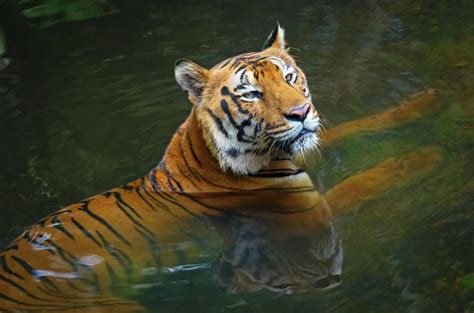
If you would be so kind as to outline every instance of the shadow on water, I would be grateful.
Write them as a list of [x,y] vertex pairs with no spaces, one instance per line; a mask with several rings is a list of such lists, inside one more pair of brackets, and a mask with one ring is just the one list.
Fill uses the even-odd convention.
[[[309,172],[321,191],[328,190],[342,180],[370,168],[389,157],[402,155],[420,146],[439,145],[447,151],[442,168],[428,178],[389,192],[363,205],[337,223],[338,234],[344,241],[345,264],[342,284],[331,290],[276,297],[292,290],[309,289],[300,282],[305,280],[294,268],[308,270],[308,286],[321,272],[319,252],[334,254],[339,244],[331,227],[322,232],[290,235],[292,226],[275,225],[260,217],[226,216],[184,226],[195,230],[197,235],[176,233],[176,239],[159,251],[171,260],[160,268],[142,267],[140,274],[144,282],[117,284],[117,293],[139,300],[152,310],[171,312],[266,312],[273,311],[296,312],[386,312],[399,311],[422,312],[459,312],[472,310],[473,234],[473,137],[474,31],[472,2],[346,2],[306,1],[295,3],[260,2],[251,4],[219,2],[197,4],[185,1],[174,4],[114,1],[102,17],[71,23],[61,20],[52,28],[28,29],[26,56],[9,49],[10,66],[0,72],[2,151],[0,158],[5,165],[0,177],[2,218],[1,241],[3,248],[27,227],[57,208],[141,176],[156,164],[177,127],[189,112],[190,106],[174,81],[173,64],[178,57],[187,57],[209,66],[238,53],[257,50],[276,19],[286,27],[289,42],[307,76],[319,110],[332,125],[378,112],[414,92],[430,87],[437,88],[441,95],[439,113],[403,127],[345,139],[324,150],[316,165],[309,160]],[[92,253],[77,261],[87,267],[100,263],[102,256]],[[256,293],[223,296],[214,283],[229,293],[246,290],[260,291]],[[255,251],[255,260],[245,257],[248,250]],[[12,38],[10,30],[6,29],[7,39]],[[276,274],[279,279],[268,282]]]

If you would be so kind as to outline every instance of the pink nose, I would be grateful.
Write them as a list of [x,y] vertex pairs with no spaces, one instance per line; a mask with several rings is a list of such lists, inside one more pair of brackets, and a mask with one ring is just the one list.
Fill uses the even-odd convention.
[[308,103],[304,104],[304,105],[297,108],[293,109],[287,114],[285,114],[285,118],[289,120],[303,122],[306,118],[310,110],[310,104]]

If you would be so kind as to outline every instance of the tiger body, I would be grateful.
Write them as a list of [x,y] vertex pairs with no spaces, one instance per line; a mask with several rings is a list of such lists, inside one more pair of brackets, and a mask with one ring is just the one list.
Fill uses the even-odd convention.
[[[283,29],[278,24],[261,52],[243,54],[226,60],[208,70],[191,61],[181,60],[176,62],[175,77],[193,105],[189,116],[174,135],[159,165],[142,178],[66,207],[48,216],[29,228],[9,245],[0,255],[0,310],[24,312],[35,311],[52,312],[56,311],[79,312],[93,308],[102,312],[130,312],[144,310],[140,305],[114,296],[114,286],[121,283],[138,283],[144,278],[143,269],[167,267],[194,260],[182,258],[185,253],[163,248],[167,244],[189,241],[195,222],[233,214],[242,218],[258,217],[283,227],[284,231],[270,231],[277,236],[300,236],[316,230],[331,229],[331,211],[316,189],[307,173],[293,164],[294,156],[317,147],[320,120],[308,89],[306,78],[286,49]],[[331,236],[333,244],[321,260],[313,260],[317,267],[308,278],[296,275],[297,269],[293,269],[269,278],[244,268],[236,269],[234,278],[221,281],[229,293],[266,288],[288,292],[306,289],[317,281],[323,288],[338,284],[343,254]],[[222,267],[239,266],[246,262],[231,262],[231,253],[225,253],[219,263]],[[383,166],[376,176],[386,181],[397,166]],[[227,238],[226,229],[215,223],[216,230],[222,236],[224,245],[240,241]],[[366,199],[380,191],[375,188],[363,194]],[[330,195],[335,201],[342,197],[337,193]],[[431,151],[422,155],[423,161],[428,159]],[[191,245],[188,250],[199,249],[198,245]],[[361,177],[352,184],[360,184]]]
[[[124,303],[118,300],[104,300],[118,281],[132,282],[141,278],[140,269],[175,265],[179,258],[174,252],[159,248],[162,243],[177,242],[187,235],[179,231],[197,218],[219,215],[229,211],[237,211],[245,215],[263,206],[277,210],[290,211],[296,208],[295,203],[305,203],[305,210],[311,210],[319,201],[319,196],[308,175],[291,162],[291,156],[305,145],[313,145],[317,140],[318,116],[308,94],[304,75],[278,41],[274,38],[275,44],[261,52],[242,55],[226,60],[208,71],[189,61],[177,61],[176,78],[194,104],[190,114],[173,137],[159,165],[143,178],[71,205],[46,217],[20,235],[1,255],[0,294],[0,310],[30,310],[59,311],[91,306],[113,307]],[[304,219],[303,223],[316,223],[315,227],[329,223],[329,210],[320,210],[321,214],[313,219]],[[301,112],[293,113],[294,107],[302,105],[312,120],[307,122],[309,130],[302,131]],[[267,107],[254,105],[252,95],[261,94],[265,91]],[[302,75],[297,85],[284,78],[298,73]],[[285,134],[294,127],[297,133],[282,140],[277,139],[280,134]],[[302,145],[293,150],[292,144]],[[283,31],[278,27],[274,32]]]
[[[193,113],[173,137],[169,149],[180,152],[182,157],[172,162],[173,157],[151,171],[146,177],[71,205],[46,217],[19,236],[0,256],[1,267],[0,282],[0,310],[32,310],[57,311],[100,306],[104,311],[109,306],[115,310],[117,306],[128,308],[125,301],[105,300],[100,296],[110,295],[114,285],[121,283],[140,283],[143,279],[142,269],[168,267],[185,262],[193,262],[192,258],[183,260],[173,249],[160,249],[160,245],[190,240],[182,230],[188,227],[204,216],[218,216],[225,212],[238,210],[243,215],[252,215],[253,210],[264,207],[291,212],[296,208],[295,203],[305,203],[308,210],[314,207],[319,200],[319,196],[307,174],[287,160],[275,161],[255,175],[243,177],[226,175],[220,170],[195,127]],[[310,219],[306,217],[297,221],[304,223],[322,223],[320,218]],[[201,180],[188,180],[189,175],[201,176]],[[179,182],[174,170],[182,170]],[[193,188],[193,192],[181,192],[188,188]],[[197,192],[195,188],[202,188],[203,192]],[[327,219],[330,212],[324,211]],[[274,214],[269,210],[269,217]]]

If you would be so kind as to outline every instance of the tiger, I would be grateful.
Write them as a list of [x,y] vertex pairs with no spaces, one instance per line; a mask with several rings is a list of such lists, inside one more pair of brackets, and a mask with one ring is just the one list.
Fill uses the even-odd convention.
[[[192,105],[189,115],[174,134],[159,164],[143,177],[70,205],[45,217],[19,235],[0,255],[0,312],[84,312],[92,309],[98,312],[142,312],[147,310],[140,304],[117,295],[113,289],[120,281],[130,285],[144,280],[143,269],[164,268],[190,261],[183,252],[164,248],[168,244],[183,242],[205,233],[193,232],[196,224],[210,223],[222,240],[221,254],[214,264],[214,280],[224,293],[250,292],[265,289],[281,293],[291,293],[336,287],[341,282],[343,249],[332,225],[333,219],[387,190],[425,176],[439,165],[444,155],[438,147],[421,148],[400,158],[390,158],[371,169],[349,178],[322,194],[318,192],[308,173],[293,162],[297,156],[350,135],[396,126],[414,120],[432,111],[437,97],[433,90],[424,91],[398,106],[372,116],[324,130],[304,73],[289,53],[283,28],[277,23],[267,39],[261,51],[242,54],[227,59],[208,69],[190,60],[180,59],[175,63],[175,78]],[[283,262],[289,258],[285,252],[295,240],[303,240],[300,262]],[[199,252],[199,246],[191,245],[185,253]],[[275,255],[270,260],[262,255]]]

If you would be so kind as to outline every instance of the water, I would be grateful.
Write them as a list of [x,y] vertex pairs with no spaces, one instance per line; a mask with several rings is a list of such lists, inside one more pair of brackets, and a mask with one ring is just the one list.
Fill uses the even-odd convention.
[[2,214],[0,231],[2,248],[25,228],[56,209],[142,176],[159,161],[173,133],[189,112],[190,105],[174,81],[173,66],[176,58],[187,57],[209,67],[232,55],[258,50],[277,19],[287,30],[287,39],[307,76],[320,112],[334,125],[380,111],[417,91],[435,87],[440,92],[439,109],[435,114],[402,127],[345,139],[323,150],[321,157],[309,161],[310,174],[321,190],[327,190],[342,180],[372,167],[389,157],[400,156],[422,146],[434,145],[444,148],[445,158],[439,169],[432,175],[370,201],[336,223],[344,248],[343,283],[334,289],[281,296],[270,291],[226,296],[219,291],[213,279],[212,263],[218,258],[221,238],[212,231],[206,233],[207,242],[199,259],[158,269],[161,274],[155,281],[123,287],[123,293],[144,303],[150,311],[175,312],[472,312],[473,293],[462,278],[473,272],[473,202],[472,161],[473,157],[474,7],[472,2],[413,4],[409,2],[318,2],[278,3],[261,1],[253,4],[217,2],[213,4],[186,2],[163,5],[151,2],[124,5],[117,1],[115,13],[81,22],[58,24],[54,27],[32,30],[21,82],[14,74],[20,72],[18,63],[0,74],[1,83],[8,86],[9,94],[0,93],[6,101],[1,106],[2,153],[0,159],[5,165],[0,177]]

